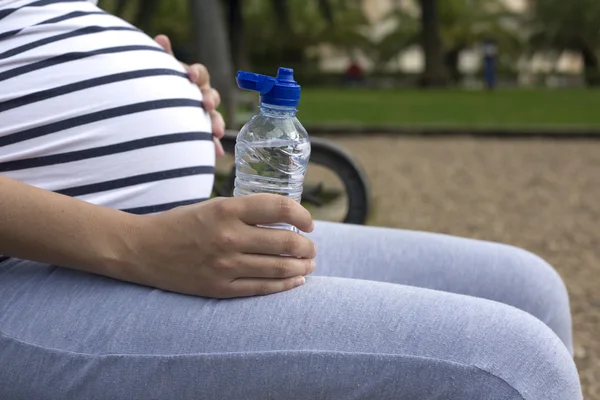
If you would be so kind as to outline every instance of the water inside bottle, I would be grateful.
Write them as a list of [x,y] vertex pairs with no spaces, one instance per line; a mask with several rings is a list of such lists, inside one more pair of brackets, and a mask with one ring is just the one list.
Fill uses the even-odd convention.
[[[263,141],[249,142],[239,139],[236,145],[236,175],[234,197],[257,193],[270,193],[289,197],[300,203],[302,193],[304,176],[306,172],[310,155],[310,144],[308,140],[273,139]],[[265,227],[298,231],[295,227],[285,224],[276,224]]]

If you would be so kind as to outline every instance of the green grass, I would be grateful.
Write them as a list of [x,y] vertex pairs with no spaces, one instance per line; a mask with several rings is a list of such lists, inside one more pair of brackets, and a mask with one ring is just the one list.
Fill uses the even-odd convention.
[[305,124],[340,124],[372,126],[428,126],[478,128],[492,127],[497,128],[600,128],[600,90],[570,89],[521,89],[499,90],[495,92],[451,90],[438,90],[424,91],[399,89],[394,90],[358,89],[317,89],[307,88],[303,90],[298,117]]

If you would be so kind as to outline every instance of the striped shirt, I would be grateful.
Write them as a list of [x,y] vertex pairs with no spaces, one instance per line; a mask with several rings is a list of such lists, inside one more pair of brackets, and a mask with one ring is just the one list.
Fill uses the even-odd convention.
[[0,174],[34,186],[81,199],[88,202],[139,214],[162,212],[179,205],[196,203],[209,197],[212,189],[215,157],[210,121],[203,109],[201,93],[188,79],[182,66],[149,37],[123,20],[102,11],[88,0],[0,0]]

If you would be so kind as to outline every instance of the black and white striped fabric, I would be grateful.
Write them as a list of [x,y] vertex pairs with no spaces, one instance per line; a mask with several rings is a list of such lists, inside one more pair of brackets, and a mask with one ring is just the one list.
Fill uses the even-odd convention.
[[78,198],[89,202],[140,214],[161,212],[177,206],[199,202],[209,197],[212,189],[215,157],[209,118],[203,110],[201,92],[187,78],[184,70],[174,58],[164,52],[151,38],[122,20],[98,9],[90,0],[0,0],[0,173],[28,184]]

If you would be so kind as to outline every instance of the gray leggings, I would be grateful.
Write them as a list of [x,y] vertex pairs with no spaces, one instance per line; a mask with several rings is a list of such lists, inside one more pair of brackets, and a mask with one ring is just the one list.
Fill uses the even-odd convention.
[[575,400],[583,398],[572,354],[571,317],[564,283],[550,266],[535,255],[513,247],[441,235],[318,222],[313,237],[318,247],[318,276],[309,277],[305,286],[272,296],[227,300],[217,300],[184,296],[55,267],[10,259],[0,265],[0,398],[8,400],[51,399],[314,399],[514,399]]

